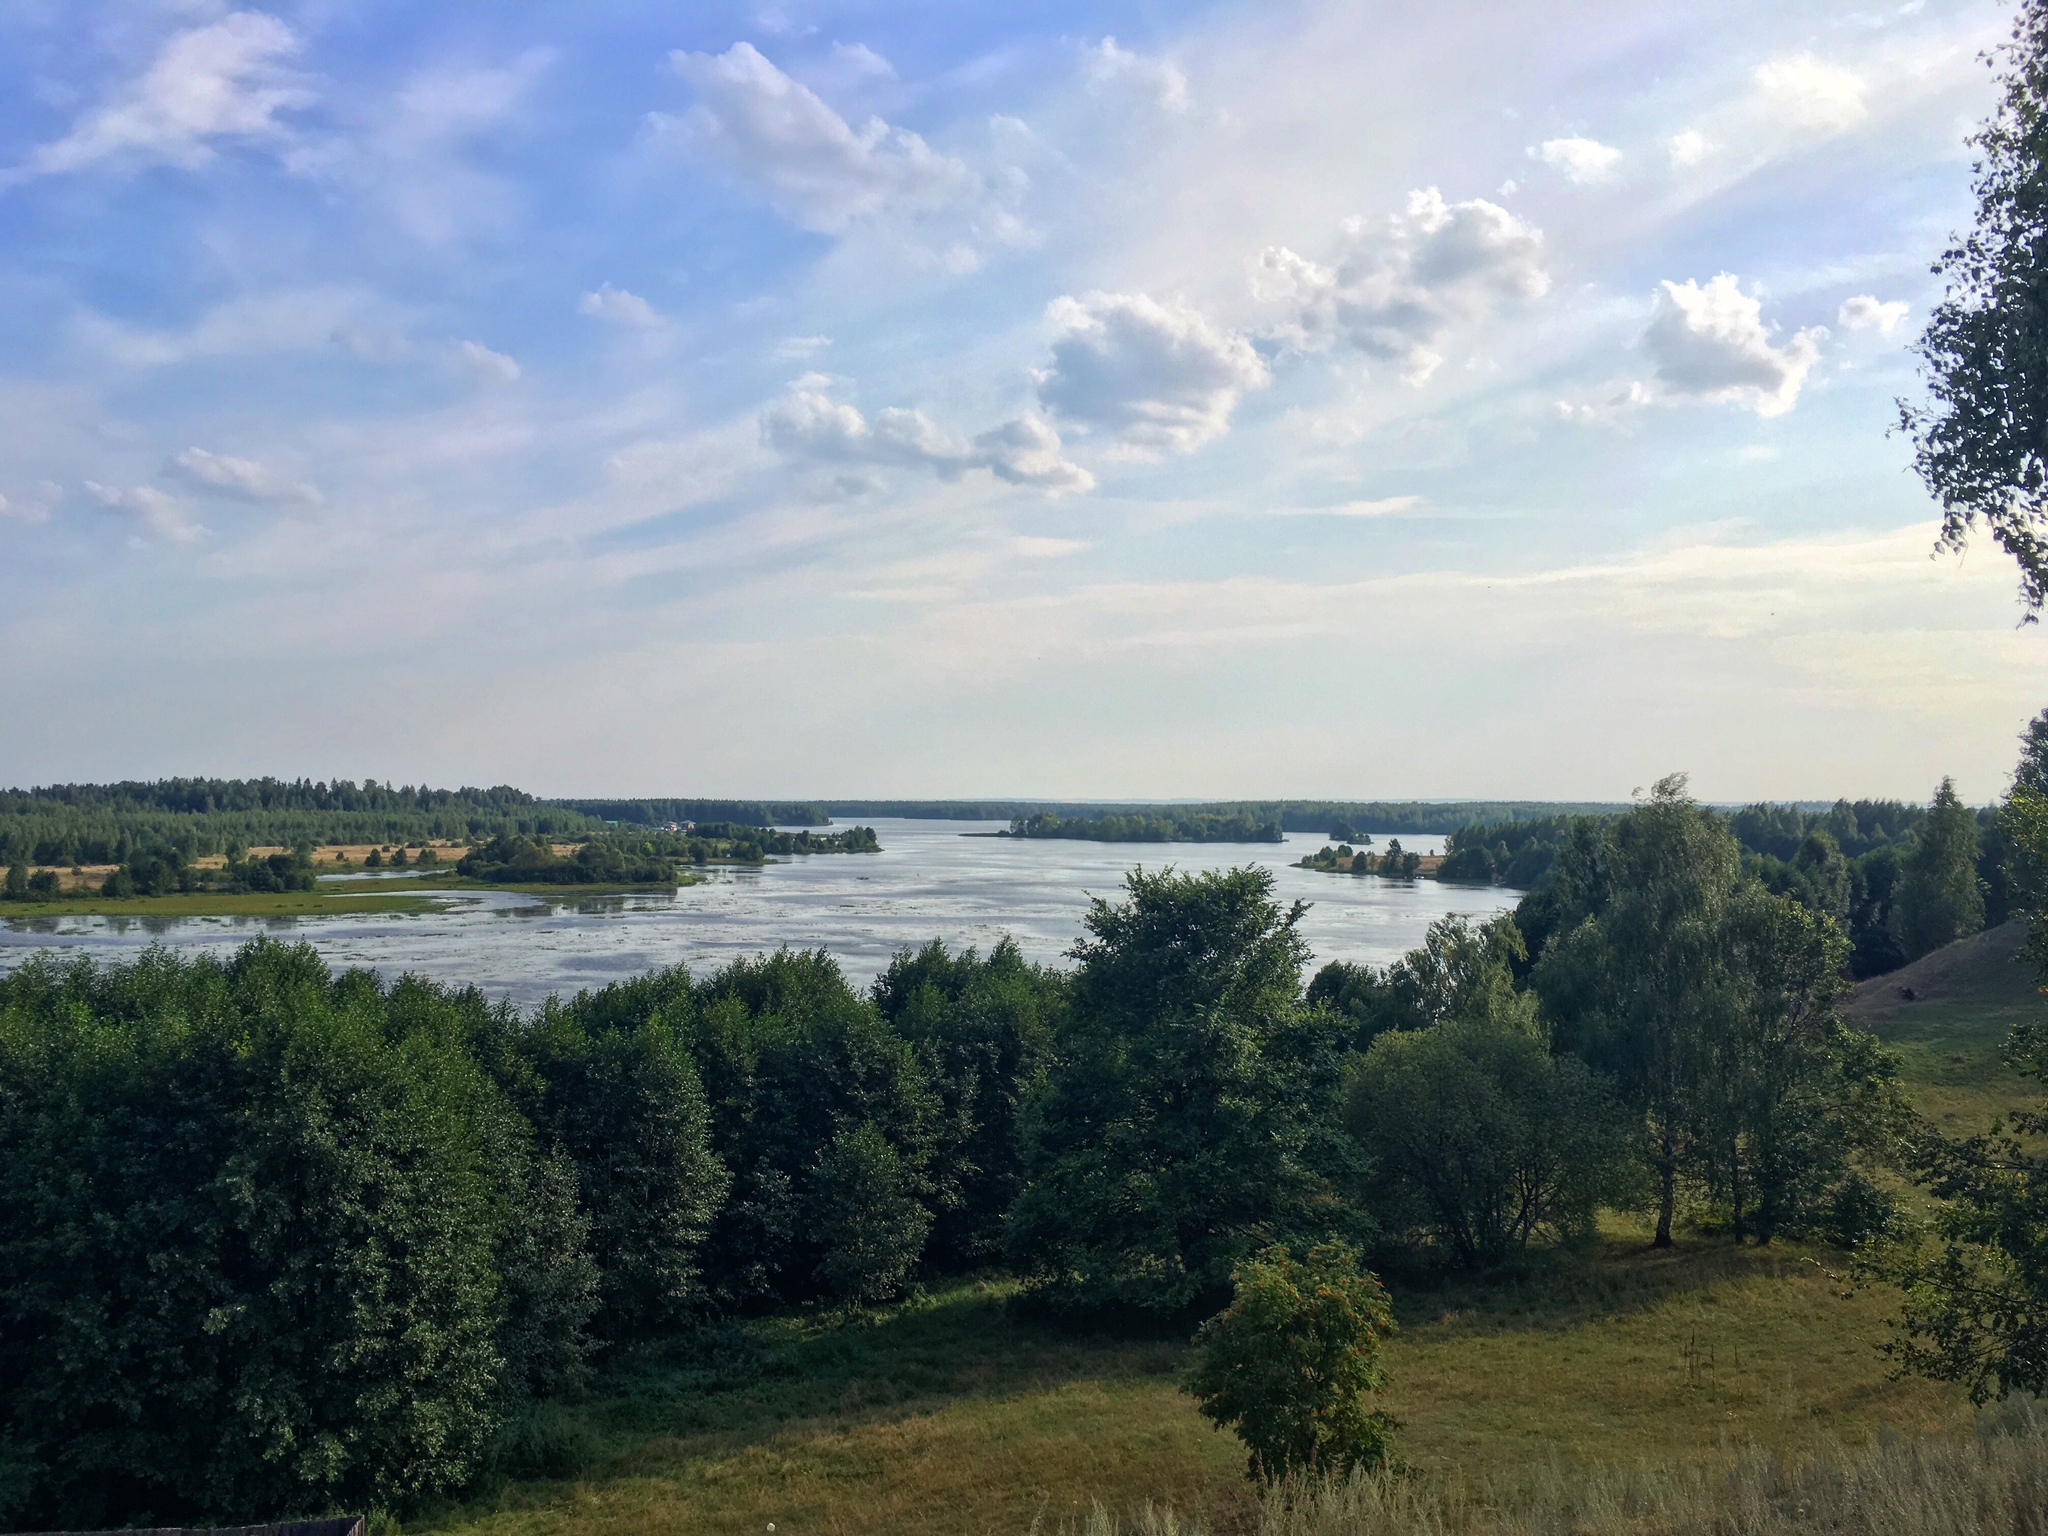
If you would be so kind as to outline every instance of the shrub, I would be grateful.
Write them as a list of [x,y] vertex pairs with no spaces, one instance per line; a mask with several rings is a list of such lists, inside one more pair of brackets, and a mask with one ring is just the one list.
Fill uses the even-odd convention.
[[1375,1277],[1359,1270],[1355,1252],[1342,1244],[1323,1244],[1297,1262],[1283,1245],[1270,1248],[1236,1267],[1232,1305],[1204,1325],[1197,1338],[1201,1353],[1187,1385],[1205,1417],[1236,1432],[1248,1450],[1248,1475],[1267,1481],[1295,1474],[1339,1474],[1386,1465],[1394,1419],[1368,1405],[1368,1395],[1386,1384],[1380,1345],[1395,1328],[1387,1296]]
[[1424,1030],[1385,1033],[1375,1039],[1352,1081],[1346,1119],[1384,1181],[1378,1213],[1384,1226],[1425,1234],[1454,1265],[1497,1264],[1541,1234],[1561,1238],[1590,1232],[1597,1207],[1626,1200],[1635,1185],[1635,1143],[1627,1117],[1585,1065],[1574,1057],[1554,1058],[1541,1040],[1516,1024],[1481,1018],[1447,1021]]

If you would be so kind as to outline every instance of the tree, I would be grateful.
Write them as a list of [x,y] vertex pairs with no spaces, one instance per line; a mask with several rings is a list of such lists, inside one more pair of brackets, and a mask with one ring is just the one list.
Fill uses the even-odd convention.
[[1983,889],[1977,873],[1978,837],[1976,818],[1958,799],[1951,780],[1943,778],[1913,844],[1905,856],[1892,910],[1893,932],[1907,962],[1982,929],[1984,916]]
[[1624,1095],[1644,1118],[1647,1159],[1657,1183],[1655,1246],[1669,1246],[1679,1177],[1690,1155],[1705,1042],[1715,1011],[1723,1005],[1722,918],[1738,884],[1739,849],[1723,822],[1690,799],[1683,774],[1659,780],[1648,799],[1609,825],[1598,846],[1570,843],[1562,853],[1549,919],[1558,929],[1533,971],[1536,988],[1557,1028],[1557,1043],[1615,1077]]
[[1849,1246],[1871,1235],[1889,1221],[1891,1206],[1864,1166],[1884,1159],[1910,1117],[1895,1082],[1895,1065],[1871,1036],[1845,1026],[1834,1005],[1847,988],[1841,976],[1848,945],[1832,919],[1752,885],[1730,904],[1722,928],[1727,974],[1721,1007],[1711,1018],[1699,1088],[1697,1160],[1707,1188],[1728,1207],[1734,1235],[1768,1243],[1780,1232],[1816,1232]]
[[1185,1388],[1198,1399],[1200,1412],[1221,1428],[1233,1428],[1248,1449],[1248,1475],[1268,1482],[1295,1473],[1335,1475],[1387,1465],[1395,1419],[1368,1406],[1370,1394],[1386,1385],[1381,1343],[1395,1328],[1387,1295],[1374,1276],[1359,1271],[1356,1251],[1340,1244],[1322,1244],[1296,1262],[1284,1245],[1267,1248],[1234,1268],[1231,1306],[1204,1324],[1196,1340],[1201,1353]]
[[1969,235],[1944,251],[1932,269],[1946,280],[1946,296],[1934,309],[1918,344],[1931,405],[1899,404],[1900,425],[1914,444],[1916,470],[1944,508],[1939,547],[1961,551],[1979,520],[2018,565],[2025,619],[2033,622],[2048,599],[2048,405],[2048,0],[2023,0],[2005,59],[2001,104],[1970,140],[1977,151],[1975,226]]
[[823,1252],[816,1271],[825,1294],[852,1308],[895,1297],[918,1262],[933,1221],[930,1213],[911,1193],[899,1155],[872,1121],[840,1129],[820,1155],[814,1178],[817,1230]]
[[494,1263],[505,1205],[474,1107],[494,1091],[462,1052],[428,1031],[394,1042],[374,987],[338,987],[309,947],[254,942],[227,963],[151,951],[127,967],[34,960],[0,982],[0,1482],[0,1525],[244,1523],[341,1506],[395,1508],[459,1487],[474,1473],[503,1401],[497,1332],[503,1313]]
[[1094,901],[1085,921],[1090,936],[1068,953],[1080,963],[1047,1071],[1028,1099],[1020,1133],[1027,1186],[1010,1214],[1009,1258],[1037,1292],[1060,1307],[1123,1306],[1169,1315],[1226,1292],[1234,1265],[1277,1238],[1314,1240],[1361,1230],[1347,1191],[1360,1169],[1335,1114],[1348,1026],[1326,1009],[1304,1007],[1299,974],[1308,950],[1297,929],[1306,906],[1283,911],[1273,900],[1271,871],[1242,869],[1196,874],[1137,870],[1127,876],[1125,902]]
[[23,901],[28,899],[30,878],[28,868],[24,863],[16,861],[8,868],[5,879],[4,898],[11,901]]
[[2048,709],[2044,709],[2030,721],[2022,735],[2022,753],[2015,771],[2013,788],[2048,798]]
[[884,1019],[911,1044],[942,1105],[933,1163],[949,1173],[950,1197],[936,1207],[928,1261],[955,1271],[989,1263],[1001,1257],[1004,1219],[1024,1184],[1017,1146],[1018,1114],[1024,1090],[1042,1068],[1066,997],[1065,979],[1057,971],[1028,964],[1013,941],[1005,937],[984,958],[972,947],[953,955],[936,939],[918,951],[901,950],[871,987],[874,1004]]
[[1807,905],[1817,912],[1823,913],[1845,928],[1851,918],[1852,878],[1849,862],[1844,858],[1834,837],[1824,828],[1817,828],[1807,834],[1792,864],[1806,882]]
[[1384,1228],[1422,1233],[1457,1267],[1499,1264],[1540,1234],[1563,1239],[1589,1233],[1598,1207],[1627,1200],[1637,1179],[1635,1139],[1608,1090],[1577,1057],[1554,1058],[1534,1030],[1533,998],[1523,1023],[1480,1016],[1452,1019],[1425,1029],[1381,1034],[1354,1074],[1346,1109],[1347,1123],[1377,1170],[1375,1210]]
[[601,1017],[586,1021],[550,1002],[524,1040],[540,1090],[532,1102],[537,1125],[573,1163],[579,1202],[588,1219],[598,1278],[597,1330],[614,1344],[680,1323],[709,1302],[702,1276],[703,1248],[732,1181],[710,1144],[710,1114],[692,1057],[682,1034],[661,1015],[623,1026]]

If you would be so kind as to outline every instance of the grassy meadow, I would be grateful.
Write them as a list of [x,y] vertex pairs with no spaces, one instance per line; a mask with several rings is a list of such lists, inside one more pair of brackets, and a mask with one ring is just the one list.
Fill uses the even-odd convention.
[[[505,1479],[486,1496],[440,1512],[423,1527],[456,1536],[598,1536],[647,1531],[901,1532],[907,1536],[1084,1528],[1096,1504],[1128,1526],[1151,1503],[1213,1532],[1256,1529],[1261,1515],[1235,1439],[1212,1430],[1177,1386],[1188,1357],[1183,1336],[1109,1337],[1020,1313],[1008,1282],[990,1278],[860,1317],[824,1314],[757,1320],[720,1336],[641,1353],[614,1366],[587,1400],[529,1425],[526,1460],[557,1475]],[[1390,1347],[1387,1404],[1403,1421],[1399,1452],[1430,1487],[1514,1484],[1653,1468],[1681,1478],[1729,1468],[1756,1448],[1796,1458],[1895,1435],[1949,1437],[1974,1421],[1959,1388],[1892,1376],[1878,1350],[1896,1303],[1887,1289],[1849,1286],[1842,1254],[1788,1243],[1748,1249],[1694,1233],[1661,1254],[1647,1248],[1646,1233],[1616,1223],[1586,1252],[1542,1254],[1521,1273],[1480,1282],[1407,1285],[1392,1277],[1401,1330]],[[1916,1104],[1953,1134],[2018,1103],[2025,1085],[2000,1065],[1997,1046],[2010,1022],[2040,1003],[2011,927],[1972,939],[1859,989],[1849,1012],[1898,1051]]]

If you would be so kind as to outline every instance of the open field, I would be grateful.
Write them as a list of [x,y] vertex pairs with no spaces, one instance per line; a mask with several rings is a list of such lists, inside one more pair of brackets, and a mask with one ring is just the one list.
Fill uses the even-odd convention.
[[[433,1531],[525,1536],[764,1529],[771,1520],[780,1534],[1025,1532],[1036,1516],[1073,1519],[1095,1500],[1127,1513],[1150,1499],[1223,1530],[1247,1528],[1255,1509],[1236,1440],[1211,1429],[1176,1385],[1188,1357],[1182,1338],[1122,1339],[1071,1333],[1006,1307],[1007,1284],[966,1285],[868,1319],[776,1319],[747,1326],[750,1349],[724,1366],[649,1357],[624,1364],[575,1416],[596,1441],[578,1478],[517,1483],[426,1523]],[[1400,1450],[1418,1472],[1537,1473],[1556,1466],[1718,1465],[1743,1444],[1800,1448],[1827,1434],[1856,1444],[1881,1431],[1940,1432],[1971,1420],[1960,1391],[1924,1381],[1891,1381],[1874,1349],[1892,1302],[1883,1292],[1845,1294],[1828,1273],[1840,1256],[1793,1247],[1760,1251],[1698,1241],[1652,1255],[1635,1233],[1612,1233],[1593,1253],[1536,1266],[1518,1282],[1400,1294],[1387,1404],[1405,1421]]]

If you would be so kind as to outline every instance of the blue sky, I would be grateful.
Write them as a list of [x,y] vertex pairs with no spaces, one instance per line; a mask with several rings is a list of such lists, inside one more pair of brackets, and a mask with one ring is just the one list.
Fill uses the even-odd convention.
[[1708,798],[1924,795],[1944,772],[1977,800],[2002,791],[2022,722],[2048,700],[2048,639],[2019,625],[2014,578],[1990,545],[1931,560],[1932,511],[1888,425],[1915,380],[1909,346],[1938,291],[1927,264],[1969,215],[1967,131],[1993,101],[1982,62],[2010,22],[1994,5],[693,5],[10,3],[0,30],[0,782],[262,771],[624,793],[1616,797],[1677,768]]

